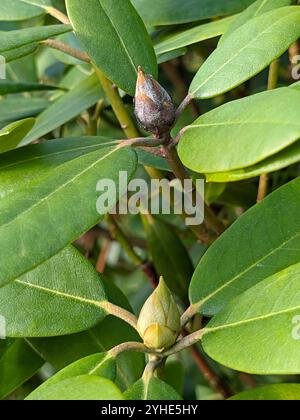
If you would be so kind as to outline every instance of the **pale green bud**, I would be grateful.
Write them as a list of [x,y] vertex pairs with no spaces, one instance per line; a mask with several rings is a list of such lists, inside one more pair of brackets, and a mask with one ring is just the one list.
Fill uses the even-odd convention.
[[179,334],[181,326],[180,321],[180,314],[175,301],[169,289],[162,278],[161,278],[158,286],[145,303],[140,313],[138,321],[138,329],[140,334],[143,339],[146,346],[151,349],[162,350],[169,348],[175,343]]

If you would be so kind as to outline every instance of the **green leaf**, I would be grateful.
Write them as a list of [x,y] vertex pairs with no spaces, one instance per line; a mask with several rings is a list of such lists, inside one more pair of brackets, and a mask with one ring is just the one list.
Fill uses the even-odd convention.
[[[123,396],[121,392],[114,383],[107,379],[90,375],[83,375],[67,379],[48,387],[39,393],[38,397],[32,399],[37,400],[97,400],[95,401],[104,400],[124,400]],[[28,401],[31,399],[29,395]]]
[[185,369],[182,361],[178,360],[172,360],[167,362],[165,367],[164,370],[164,381],[168,384],[180,395],[182,394],[184,389],[185,373]]
[[11,122],[24,118],[31,117],[35,116],[49,106],[49,102],[47,99],[34,97],[29,98],[21,97],[9,97],[0,101],[0,126],[4,126]]
[[125,400],[177,400],[182,400],[182,398],[171,386],[164,382],[154,377],[151,377],[150,380],[141,379],[137,382],[124,393]]
[[69,246],[46,262],[4,287],[0,288],[0,302],[1,314],[6,318],[6,333],[8,337],[46,337],[70,334],[86,330],[95,325],[107,315],[102,305],[106,298],[105,293],[98,274],[90,263],[74,248]]
[[200,312],[207,315],[214,315],[236,296],[262,280],[300,261],[300,222],[298,217],[300,201],[300,178],[287,184],[264,199],[261,203],[253,207],[239,218],[209,249],[201,260],[192,279],[189,292],[191,302],[199,307]]
[[82,113],[82,112],[96,104],[100,98],[104,95],[102,89],[96,76],[93,74],[82,81],[73,89],[69,92],[65,94],[55,101],[42,113],[38,117],[34,128],[23,141],[23,145],[30,143],[59,127]]
[[258,374],[300,374],[299,346],[299,328],[294,321],[299,318],[300,304],[299,284],[300,272],[300,265],[299,263],[266,279],[236,298],[205,327],[202,342],[205,352],[213,359],[222,364],[239,371]]
[[126,92],[134,96],[137,76],[137,68],[140,64],[147,73],[151,73],[156,79],[157,73],[157,63],[151,40],[141,19],[130,2],[130,0],[124,0],[111,2],[110,0],[89,0],[88,6],[83,8],[81,0],[67,0],[66,3],[69,17],[76,33],[81,43],[94,62],[107,77]]
[[262,174],[269,174],[267,173],[278,171],[300,161],[300,143],[299,141],[290,146],[283,151],[278,153],[275,155],[257,164],[243,169],[227,172],[222,172],[216,173],[206,174],[206,181],[218,183],[219,182],[234,182],[256,177]]
[[230,26],[229,28],[221,38],[220,43],[221,44],[237,29],[246,23],[251,19],[261,15],[272,10],[282,7],[291,5],[291,0],[257,0],[238,16]]
[[[107,351],[121,343],[133,341],[140,341],[140,337],[134,329],[122,320],[112,316],[108,316],[93,328],[87,331],[76,334],[58,337],[46,338],[35,338],[29,340],[32,347],[48,362],[56,369],[59,370],[84,357],[95,353]],[[145,360],[144,355],[132,352],[124,352],[117,357],[117,371],[116,384],[122,389],[126,389],[140,378],[143,372]],[[102,279],[108,301],[113,303],[131,312],[132,310],[127,299],[111,281],[111,280]]]
[[298,39],[300,35],[300,9],[296,6],[291,6],[274,10],[252,19],[235,31],[232,34],[228,39],[213,52],[197,73],[190,87],[189,93],[193,97],[201,99],[211,98],[226,92],[236,87],[254,76],[264,69],[275,59],[282,55],[294,41]]
[[45,13],[43,9],[22,1],[20,0],[1,0],[0,5],[0,11],[1,21],[20,21],[30,19],[41,16]]
[[26,28],[24,29],[8,31],[0,31],[0,53],[1,53],[30,45],[49,38],[71,31],[72,29],[71,25],[65,25],[61,24],[59,25],[43,26]]
[[22,58],[35,52],[38,47],[38,44],[30,44],[23,47],[18,48],[2,52],[1,53],[1,54],[4,58],[6,63],[9,63],[13,61],[18,60]]
[[7,195],[22,189],[30,188],[31,182],[36,179],[44,177],[63,164],[76,158],[112,145],[111,140],[100,137],[76,137],[72,138],[66,138],[53,140],[20,148],[0,156],[0,168],[1,174],[0,193],[2,198]]
[[46,84],[36,83],[16,82],[5,80],[0,80],[0,95],[4,95],[18,93],[26,92],[43,91],[49,91],[53,90],[60,89],[60,87],[48,85]]
[[27,119],[15,122],[3,128],[0,132],[0,154],[14,149],[19,145],[21,141],[32,128],[34,126],[35,120],[33,119]]
[[3,399],[28,380],[42,367],[44,363],[43,359],[38,356],[24,340],[19,339],[17,340],[4,340],[0,341],[0,399]]
[[149,251],[152,257],[157,272],[164,277],[164,279],[170,290],[176,294],[184,303],[188,302],[187,294],[190,280],[193,274],[194,269],[188,253],[182,242],[175,232],[173,227],[157,219],[147,215],[147,219],[145,221],[145,226]]
[[48,388],[64,380],[77,377],[83,375],[90,375],[103,377],[108,379],[114,381],[116,376],[116,367],[115,360],[106,353],[98,353],[79,360],[65,368],[53,376],[45,382],[30,394],[27,398],[27,400],[37,400],[43,398],[43,394],[47,392]]
[[260,387],[253,389],[249,390],[234,396],[229,400],[240,400],[244,401],[248,400],[253,401],[257,401],[261,400],[266,401],[279,401],[283,400],[284,401],[291,400],[293,401],[300,400],[300,384],[274,384],[276,385],[271,385]]
[[190,29],[183,31],[182,30],[174,34],[168,35],[161,40],[155,46],[155,50],[156,54],[160,55],[165,53],[171,51],[194,44],[202,41],[222,35],[229,27],[233,20],[233,17],[223,19],[219,20],[205,24],[200,25]]
[[[228,103],[200,117],[190,126],[186,128],[180,140],[179,149],[180,158],[187,167],[199,173],[211,173],[229,171],[247,167],[255,164],[279,152],[293,143],[300,138],[300,110],[298,106],[300,95],[299,89],[281,88],[272,91],[268,91]],[[285,106],[281,107],[284,102]]]
[[[119,171],[127,171],[129,180],[136,170],[136,155],[133,149],[113,147],[99,150],[60,165],[58,171],[54,169],[47,176],[36,179],[29,183],[24,182],[26,189],[22,189],[22,181],[18,191],[7,195],[0,202],[0,246],[2,250],[0,264],[0,285],[3,286],[28,271],[47,260],[99,222],[107,210],[104,203],[100,203],[97,212],[96,203],[101,194],[96,192],[96,185],[100,179],[109,179],[115,183],[117,196],[114,191],[108,191],[109,203],[112,208],[116,203],[116,199],[125,192],[127,185],[119,185]],[[30,191],[30,199],[28,199],[28,191]],[[13,170],[10,177],[14,177]]]
[[171,172],[170,166],[169,166],[168,162],[164,158],[157,156],[153,155],[153,154],[146,151],[141,148],[137,148],[136,152],[137,152],[138,159],[139,163],[145,166],[154,167],[154,168],[162,170],[162,171]]
[[229,15],[240,11],[251,4],[255,0],[184,0],[153,0],[150,2],[147,0],[131,0],[143,19],[149,26],[166,25],[170,25],[201,20],[219,16]]
[[174,59],[182,56],[186,54],[187,52],[187,48],[182,48],[174,50],[173,50],[169,52],[165,53],[162,54],[157,56],[157,60],[158,64],[161,64]]

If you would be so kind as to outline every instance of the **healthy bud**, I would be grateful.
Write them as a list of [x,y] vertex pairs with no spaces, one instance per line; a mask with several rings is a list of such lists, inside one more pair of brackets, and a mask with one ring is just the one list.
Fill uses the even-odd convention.
[[179,334],[181,326],[180,321],[180,314],[178,308],[170,291],[162,278],[161,278],[158,286],[145,303],[140,313],[138,321],[138,330],[146,346],[151,349],[162,350],[169,348],[175,343]]
[[169,95],[156,80],[155,81],[151,75],[145,75],[141,67],[138,67],[138,74],[135,98],[135,114],[141,126],[147,131],[151,132],[158,137],[170,131],[175,121],[175,107]]

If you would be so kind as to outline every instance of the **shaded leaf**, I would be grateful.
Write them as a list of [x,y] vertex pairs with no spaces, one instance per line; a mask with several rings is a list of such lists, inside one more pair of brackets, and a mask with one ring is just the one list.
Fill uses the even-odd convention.
[[21,339],[16,340],[6,340],[0,341],[0,399],[4,398],[32,377],[44,363],[43,359],[39,357],[25,341]]
[[194,44],[202,41],[222,35],[229,27],[234,18],[230,17],[224,19],[215,21],[205,24],[200,25],[193,28],[182,31],[182,30],[176,33],[168,35],[161,40],[155,46],[156,54],[160,55],[165,53],[171,51]]
[[194,269],[190,258],[186,249],[174,230],[174,228],[159,220],[148,215],[145,222],[145,226],[147,237],[147,241],[150,253],[152,257],[157,272],[164,277],[166,283],[172,292],[179,296],[184,303],[188,303],[187,294],[190,280],[193,274]]
[[36,27],[32,27],[18,30],[6,31],[0,31],[0,53],[1,53],[30,45],[49,38],[71,31],[72,27],[69,25],[65,25],[61,24],[59,25],[44,26]]
[[181,23],[190,22],[213,17],[233,14],[242,10],[251,4],[254,0],[184,0],[153,0],[150,2],[146,0],[131,0],[145,22],[149,25],[171,25]]
[[93,74],[79,83],[76,87],[65,94],[55,101],[42,113],[38,117],[34,128],[33,129],[24,140],[23,144],[27,144],[41,137],[59,127],[82,113],[82,112],[96,104],[99,99],[103,96],[103,91],[95,75]]
[[45,84],[37,83],[16,82],[5,80],[0,80],[0,95],[12,94],[17,93],[27,92],[40,91],[46,91],[60,89],[59,87]]
[[34,117],[45,109],[49,105],[49,101],[47,99],[39,98],[12,97],[8,97],[0,101],[0,126],[4,127],[3,126],[11,122],[24,118],[30,117]]

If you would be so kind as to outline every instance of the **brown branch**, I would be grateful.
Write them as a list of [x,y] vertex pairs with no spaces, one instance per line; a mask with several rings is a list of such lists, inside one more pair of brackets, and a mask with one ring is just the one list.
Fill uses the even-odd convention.
[[71,56],[84,62],[90,63],[90,59],[88,55],[87,54],[83,52],[73,48],[66,44],[58,40],[54,39],[48,39],[40,42],[41,45],[44,45],[49,47],[60,51]]
[[70,24],[70,21],[68,17],[63,13],[59,10],[53,7],[47,6],[44,8],[48,14],[54,17],[61,22],[65,24]]
[[217,393],[221,394],[224,399],[228,399],[230,397],[234,395],[234,393],[211,368],[207,363],[201,354],[196,345],[189,348],[189,349],[194,361],[212,389],[214,389]]

